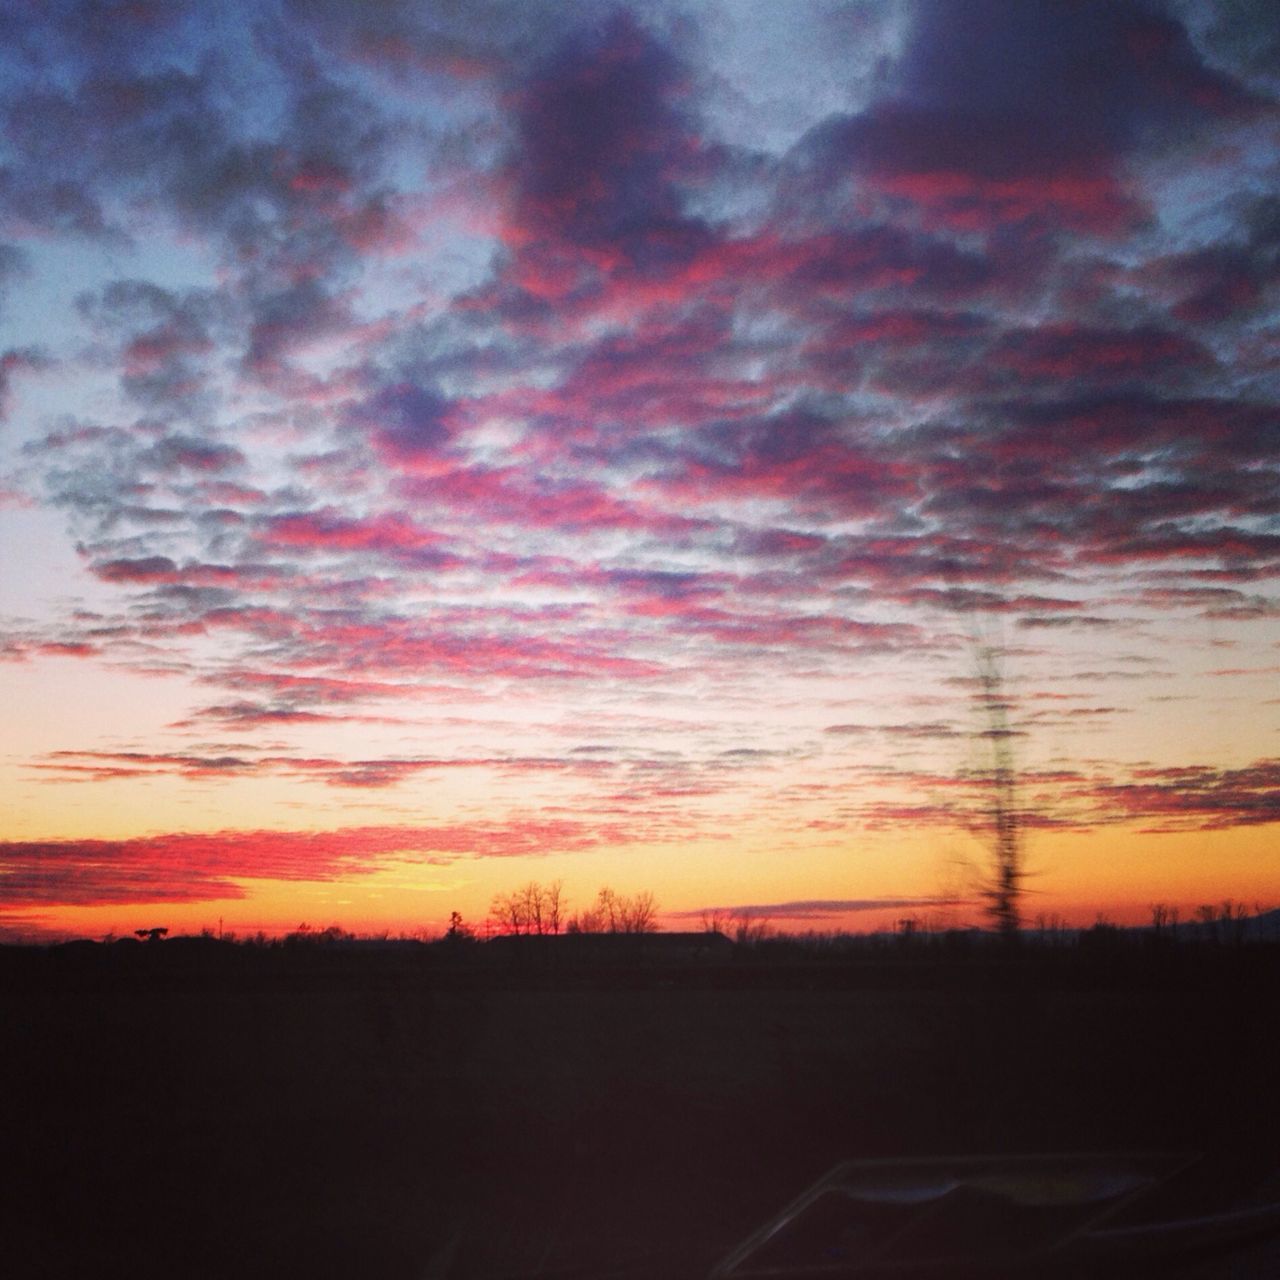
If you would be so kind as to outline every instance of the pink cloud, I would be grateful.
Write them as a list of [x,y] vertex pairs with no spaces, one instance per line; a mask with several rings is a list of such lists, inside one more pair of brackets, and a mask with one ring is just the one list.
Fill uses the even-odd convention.
[[6,907],[161,902],[194,902],[247,896],[246,880],[329,881],[376,872],[395,865],[444,865],[460,858],[513,857],[586,849],[621,838],[619,831],[566,820],[531,820],[430,827],[353,827],[327,831],[226,830],[204,834],[176,833],[117,840],[0,840],[1,900]]

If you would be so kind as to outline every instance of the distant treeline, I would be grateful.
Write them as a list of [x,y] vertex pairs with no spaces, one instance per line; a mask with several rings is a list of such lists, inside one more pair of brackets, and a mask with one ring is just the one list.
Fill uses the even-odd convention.
[[756,931],[735,940],[716,928],[690,932],[506,934],[483,941],[462,927],[440,937],[360,935],[342,929],[301,927],[280,938],[216,936],[170,936],[161,926],[139,931],[141,936],[45,945],[0,947],[0,976],[7,981],[94,983],[131,982],[204,986],[323,982],[474,987],[510,985],[608,987],[644,986],[865,988],[986,986],[1092,988],[1240,981],[1280,988],[1280,911],[1248,914],[1223,911],[1174,925],[1167,917],[1152,926],[1126,929],[1102,920],[1080,930],[1047,921],[1014,939],[983,930],[931,930],[903,924],[894,932],[868,934]]
[[[8,950],[69,950],[85,954],[102,947],[124,952],[219,947],[259,950],[423,951],[449,955],[478,955],[474,948],[521,939],[524,946],[568,951],[588,945],[587,938],[615,939],[614,946],[631,945],[659,955],[702,937],[719,957],[730,949],[736,957],[754,956],[830,958],[891,953],[983,954],[996,947],[1011,950],[1008,935],[975,927],[951,928],[917,917],[900,918],[891,930],[854,933],[838,930],[786,931],[765,918],[744,913],[704,912],[699,930],[686,932],[661,931],[651,893],[628,898],[602,888],[594,906],[562,923],[556,906],[544,922],[536,913],[540,887],[532,883],[518,894],[496,899],[483,935],[454,911],[444,934],[427,931],[358,933],[334,924],[321,928],[304,923],[281,935],[203,929],[198,935],[173,935],[164,925],[137,929],[130,935],[106,934],[102,939],[8,945]],[[1178,908],[1153,903],[1150,924],[1122,927],[1101,914],[1090,926],[1071,926],[1058,915],[1041,915],[1017,933],[1012,950],[1033,952],[1047,949],[1080,952],[1167,949],[1182,947],[1239,947],[1280,943],[1280,911],[1228,900],[1215,905],[1203,905],[1184,916]]]

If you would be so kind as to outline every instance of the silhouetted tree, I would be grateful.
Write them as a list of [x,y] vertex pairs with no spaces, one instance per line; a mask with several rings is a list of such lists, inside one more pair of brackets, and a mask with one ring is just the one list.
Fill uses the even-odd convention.
[[656,931],[657,903],[652,893],[646,890],[631,896],[619,894],[607,886],[600,889],[594,905],[579,912],[569,921],[569,932],[642,934]]
[[1233,945],[1240,946],[1245,940],[1250,912],[1246,904],[1228,899],[1222,903],[1220,918],[1226,936]]
[[732,939],[740,945],[750,946],[768,939],[775,933],[772,924],[767,917],[757,915],[746,909],[731,911],[720,909],[711,909],[701,912],[701,921],[704,932],[721,934]]
[[455,910],[450,913],[449,925],[443,938],[446,943],[457,945],[474,941],[475,937],[474,930],[464,922],[463,916]]
[[542,916],[548,933],[557,934],[561,932],[562,922],[563,887],[561,881],[557,880],[547,886],[543,891]]
[[154,927],[150,928],[141,928],[134,931],[136,936],[140,939],[153,943],[158,943],[167,935],[169,931],[167,927]]
[[656,931],[657,903],[651,891],[643,891],[628,898],[622,898],[620,916],[623,932],[634,933],[646,933]]
[[746,910],[740,910],[732,917],[732,927],[729,934],[739,946],[748,947],[754,946],[768,939],[773,933],[772,924],[766,917],[755,915]]
[[1025,873],[1023,850],[1023,828],[1011,742],[1013,733],[1008,720],[1008,703],[996,651],[985,645],[978,654],[978,705],[985,723],[980,735],[988,744],[992,763],[981,773],[986,795],[986,814],[992,846],[991,869],[982,890],[987,902],[987,909],[1000,935],[1010,942],[1017,938],[1021,922],[1021,898]]
[[500,933],[519,935],[527,932],[527,924],[520,893],[494,895],[490,905],[490,920],[495,930]]
[[495,895],[491,902],[490,917],[496,929],[501,933],[519,935],[538,935],[557,934],[561,931],[563,894],[561,881],[555,881],[546,887],[534,881],[511,893]]

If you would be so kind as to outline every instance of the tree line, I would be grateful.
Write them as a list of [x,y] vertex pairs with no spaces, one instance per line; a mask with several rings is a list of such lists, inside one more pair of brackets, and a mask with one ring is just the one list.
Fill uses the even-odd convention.
[[499,934],[545,936],[567,933],[608,933],[641,934],[658,931],[658,907],[654,895],[648,891],[641,891],[631,895],[620,893],[607,886],[601,888],[591,904],[570,915],[567,911],[562,881],[557,880],[545,885],[532,881],[512,892],[495,895],[491,902],[489,920],[491,928]]

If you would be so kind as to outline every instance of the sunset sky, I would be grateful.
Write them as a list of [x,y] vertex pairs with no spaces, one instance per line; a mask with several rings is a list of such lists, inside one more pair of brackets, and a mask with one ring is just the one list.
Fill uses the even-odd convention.
[[877,928],[910,914],[950,924],[979,923],[988,849],[980,829],[993,723],[973,702],[981,652],[997,651],[1027,836],[1027,914],[1142,921],[1152,902],[1280,904],[1280,9],[1273,1],[825,0],[553,0],[271,0],[222,4],[8,1],[0,25],[0,937],[94,936],[143,928],[442,930],[452,909],[479,926],[495,893],[559,878],[572,912],[604,886],[655,893],[666,928],[696,927],[704,909],[755,908],[783,929]]

